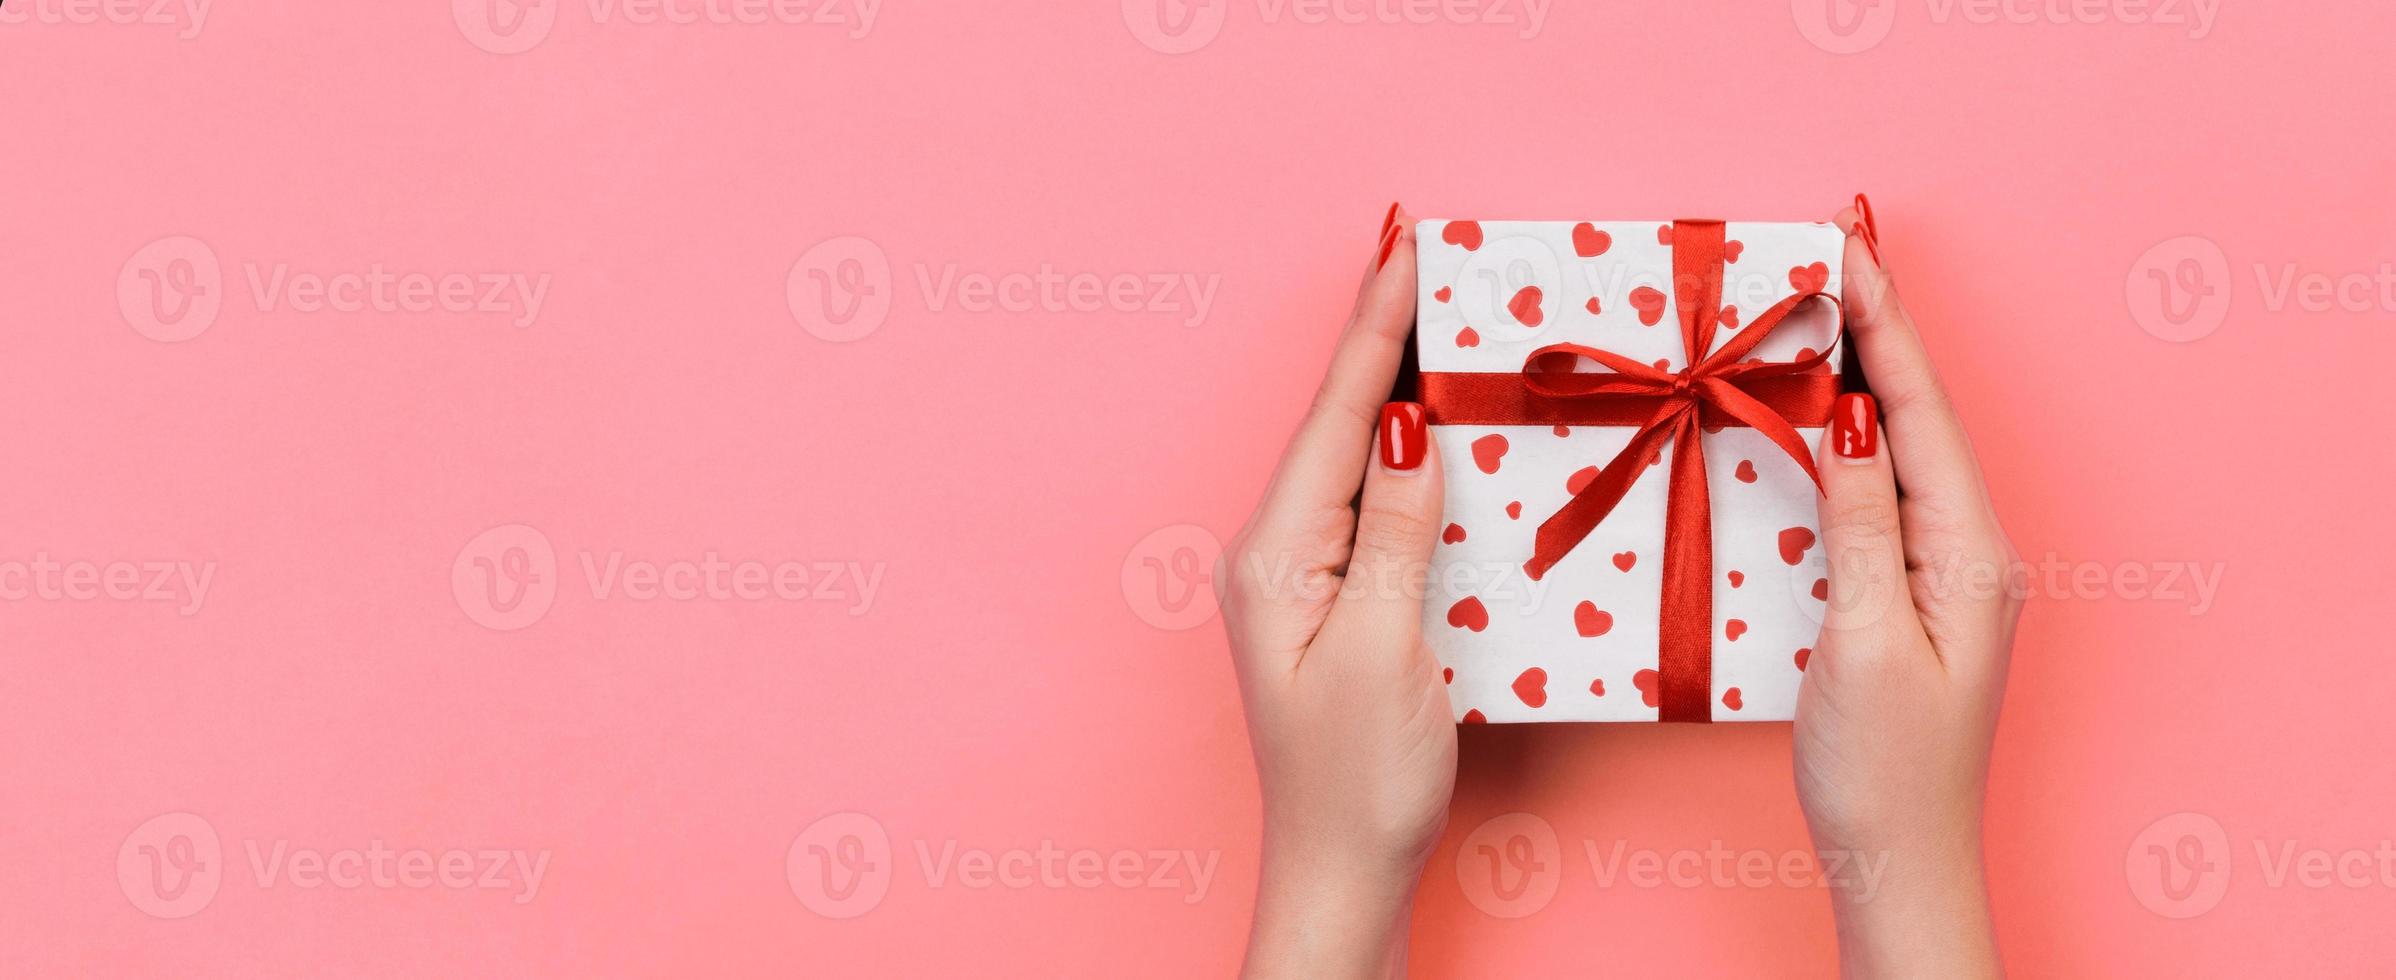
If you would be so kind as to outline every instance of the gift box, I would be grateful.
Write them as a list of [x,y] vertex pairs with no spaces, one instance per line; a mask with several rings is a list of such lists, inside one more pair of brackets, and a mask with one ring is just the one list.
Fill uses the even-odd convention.
[[1441,659],[1458,719],[1465,722],[1655,721],[1789,721],[1829,595],[1812,458],[1839,388],[1841,230],[1827,223],[1488,221],[1426,220],[1418,225],[1420,397],[1445,470],[1445,525],[1428,580],[1424,636]]

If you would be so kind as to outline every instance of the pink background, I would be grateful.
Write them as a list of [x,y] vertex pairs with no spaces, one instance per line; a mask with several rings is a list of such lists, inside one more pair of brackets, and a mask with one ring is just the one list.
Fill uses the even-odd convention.
[[[1223,975],[1235,968],[1255,877],[1255,782],[1219,629],[1166,630],[1144,557],[1172,563],[1175,525],[1235,531],[1315,383],[1388,200],[1426,216],[1810,219],[1871,191],[1889,259],[1968,422],[2020,551],[2110,570],[2191,563],[2223,573],[2212,606],[2094,592],[2041,596],[2025,618],[1990,787],[1989,860],[2002,945],[2019,975],[2227,975],[2263,969],[2364,973],[2395,954],[2396,882],[2276,884],[2256,851],[2373,849],[2391,836],[2383,450],[2362,419],[2385,387],[2363,367],[2396,354],[2385,295],[2317,313],[2262,287],[2280,275],[2376,273],[2393,260],[2384,5],[2237,5],[2210,26],[2054,21],[1977,23],[1942,2],[1879,0],[1887,35],[1860,54],[1826,52],[1785,4],[1558,4],[1542,24],[1336,22],[1242,0],[1197,51],[1168,56],[1142,40],[1149,3],[886,3],[862,38],[852,25],[639,24],[564,2],[537,46],[505,56],[476,45],[474,4],[214,4],[203,27],[66,21],[81,0],[8,0],[0,44],[12,80],[0,150],[0,406],[9,420],[0,504],[0,588],[34,561],[216,563],[205,602],[1,600],[0,974]],[[1785,727],[1524,727],[1468,732],[1450,831],[1421,886],[1412,958],[1425,976],[1631,972],[1824,976],[1835,968],[1827,900],[1814,888],[1597,884],[1581,849],[1801,849]],[[291,271],[549,274],[540,316],[261,308],[248,277]],[[581,559],[692,560],[879,566],[873,601],[601,598]],[[255,874],[246,849],[363,850],[550,851],[540,890],[308,886]],[[957,272],[1220,276],[1205,319],[1141,310],[969,310],[918,282]],[[1214,852],[1209,889],[932,882],[916,849],[1002,852]],[[888,262],[886,321],[854,343],[812,336],[784,290],[794,262],[832,236],[862,236]],[[486,629],[451,569],[486,528],[524,523],[552,545],[554,605],[521,630]],[[1489,870],[1458,844],[1486,819],[1528,811],[1564,842],[1553,901],[1518,920],[1487,915],[1458,882]],[[118,302],[149,297],[145,245],[192,235],[222,264],[215,320],[182,343],[145,337]],[[2131,312],[2188,234],[2218,245],[2219,329],[2185,344]],[[178,871],[216,876],[217,893],[185,918],[159,918],[137,827],[185,812],[220,840]],[[849,919],[792,846],[881,835],[880,899]],[[2213,899],[2160,897],[2136,859],[2210,819],[2223,835],[2187,837],[2228,879]]]

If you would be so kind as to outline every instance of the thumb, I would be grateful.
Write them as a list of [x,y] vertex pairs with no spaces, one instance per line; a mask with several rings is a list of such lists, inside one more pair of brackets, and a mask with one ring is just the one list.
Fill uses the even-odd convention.
[[1444,485],[1435,447],[1430,440],[1423,406],[1413,402],[1391,402],[1383,407],[1376,436],[1376,458],[1368,467],[1360,500],[1355,542],[1341,596],[1339,615],[1359,620],[1358,626],[1374,630],[1397,626],[1410,632],[1420,628],[1424,579],[1441,524]]
[[1820,448],[1818,466],[1824,484],[1820,523],[1830,583],[1824,615],[1822,645],[1834,647],[1849,641],[1900,635],[1905,630],[1918,630],[1906,579],[1894,470],[1881,443],[1876,404],[1869,394],[1848,393],[1836,399],[1831,423]]

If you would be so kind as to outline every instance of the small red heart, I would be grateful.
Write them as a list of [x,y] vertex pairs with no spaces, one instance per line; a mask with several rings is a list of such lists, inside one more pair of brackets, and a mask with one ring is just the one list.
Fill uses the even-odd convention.
[[1673,243],[1673,225],[1667,224],[1658,227],[1657,237],[1659,244],[1668,246]]
[[1545,689],[1547,674],[1542,668],[1534,667],[1528,669],[1516,678],[1511,686],[1513,691],[1520,700],[1529,707],[1540,708],[1548,701]]
[[1467,536],[1465,529],[1460,524],[1450,523],[1446,527],[1442,535],[1442,542],[1450,544],[1459,543],[1465,541]]
[[1718,316],[1718,322],[1723,326],[1730,329],[1737,329],[1739,325],[1739,314],[1736,305],[1729,305],[1724,307]]
[[1758,479],[1757,473],[1751,460],[1742,459],[1736,468],[1734,475],[1740,482],[1753,483]]
[[1602,254],[1611,246],[1610,234],[1596,229],[1591,223],[1584,222],[1576,225],[1572,231],[1572,239],[1576,253],[1582,257],[1594,257]]
[[1726,263],[1736,263],[1743,252],[1743,242],[1736,240],[1730,240],[1725,243],[1724,250]]
[[1822,291],[1827,284],[1829,270],[1825,262],[1817,262],[1807,266],[1793,267],[1789,272],[1788,279],[1792,286],[1801,294],[1805,294]]
[[1653,363],[1653,367],[1660,371],[1670,371],[1670,361],[1667,359],[1659,359]]
[[1610,630],[1613,623],[1610,613],[1597,609],[1591,601],[1584,600],[1577,605],[1574,612],[1576,631],[1583,637],[1595,637],[1603,635]]
[[1802,362],[1810,359],[1816,356],[1818,353],[1809,347],[1801,348],[1791,362]]
[[1730,619],[1726,621],[1725,632],[1727,641],[1735,641],[1748,630],[1748,625],[1741,619]]
[[1612,555],[1613,564],[1620,570],[1626,572],[1632,569],[1636,561],[1636,554],[1630,550]]
[[1661,703],[1658,688],[1660,676],[1655,669],[1642,669],[1634,674],[1634,685],[1641,693],[1644,704],[1649,707],[1657,707]]
[[1444,303],[1449,301],[1452,296],[1452,288],[1444,286],[1435,291],[1434,298],[1436,301]]
[[1788,528],[1778,534],[1778,546],[1781,558],[1789,565],[1794,566],[1801,562],[1805,553],[1816,541],[1815,533],[1811,529],[1800,526]]
[[1487,474],[1495,474],[1499,469],[1501,460],[1509,448],[1506,438],[1501,434],[1492,433],[1476,440],[1471,444],[1471,450],[1476,464],[1480,470]]
[[1822,601],[1828,601],[1828,583],[1826,578],[1817,580],[1810,592],[1815,599]]
[[1441,237],[1444,242],[1461,246],[1468,251],[1476,250],[1483,243],[1483,232],[1477,221],[1451,221],[1442,228]]
[[1569,426],[1559,424],[1553,427],[1553,432],[1558,438],[1568,437],[1571,431]]
[[1510,519],[1519,519],[1522,505],[1520,501],[1512,501],[1507,504],[1505,509]]
[[1463,628],[1476,633],[1485,629],[1489,622],[1489,615],[1486,609],[1477,597],[1468,596],[1453,605],[1447,615],[1447,622],[1453,627]]
[[1477,331],[1468,326],[1462,329],[1457,335],[1455,341],[1456,345],[1461,348],[1468,348],[1477,347],[1480,341]]
[[1795,652],[1794,661],[1797,668],[1801,671],[1805,671],[1811,654],[1811,648],[1801,648]]
[[1486,719],[1482,712],[1477,709],[1472,709],[1467,712],[1462,719],[1462,723],[1471,724],[1482,724],[1486,723]]
[[1599,301],[1596,297],[1592,297],[1585,302],[1585,308],[1587,312],[1593,315],[1598,315],[1601,311],[1601,305]]
[[1536,286],[1527,286],[1520,289],[1508,303],[1508,311],[1519,322],[1528,327],[1539,327],[1544,319],[1544,314],[1540,305],[1543,298],[1542,290]]
[[1592,465],[1575,472],[1566,480],[1566,487],[1568,494],[1577,495],[1600,475],[1600,470],[1598,466]]
[[1638,312],[1638,318],[1643,325],[1653,326],[1660,322],[1663,316],[1666,297],[1664,293],[1650,286],[1640,286],[1632,290],[1629,295],[1629,302]]
[[1734,711],[1739,710],[1743,707],[1743,700],[1740,688],[1732,687],[1726,690],[1722,698],[1723,704],[1729,709]]
[[1738,588],[1743,585],[1744,577],[1743,573],[1737,570],[1731,570],[1728,574],[1728,580],[1733,588]]
[[1602,679],[1597,679],[1592,681],[1590,688],[1592,694],[1599,697],[1603,697],[1605,693],[1604,688],[1604,684]]
[[1454,668],[1443,668],[1443,683],[1452,684],[1454,675]]

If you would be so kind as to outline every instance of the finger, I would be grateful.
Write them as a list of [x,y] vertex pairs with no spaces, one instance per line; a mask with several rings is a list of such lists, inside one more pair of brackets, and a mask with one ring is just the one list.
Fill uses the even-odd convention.
[[1338,341],[1326,376],[1305,419],[1292,439],[1258,510],[1258,525],[1273,528],[1320,526],[1323,513],[1346,510],[1355,498],[1381,407],[1389,396],[1411,332],[1415,309],[1415,251],[1411,217],[1393,205],[1352,314]]
[[[1353,551],[1332,622],[1392,639],[1415,634],[1422,619],[1423,579],[1442,524],[1442,472],[1428,433],[1423,406],[1410,402],[1392,402],[1380,412],[1374,459],[1364,480]],[[1382,643],[1369,643],[1368,649],[1389,649]]]
[[1883,450],[1872,395],[1852,393],[1840,396],[1817,456],[1824,492],[1820,507],[1822,540],[1829,569],[1828,605],[1824,615],[1824,646],[1836,650],[1915,649],[1920,643],[1920,629],[1906,584],[1906,570],[1895,476],[1889,453]]
[[1875,255],[1878,234],[1855,208],[1840,212],[1835,221],[1848,232],[1843,290],[1848,332],[1889,434],[1887,451],[1900,489],[1909,556],[1922,563],[1960,560],[2001,561],[2004,546],[1974,453],[1913,321]]

